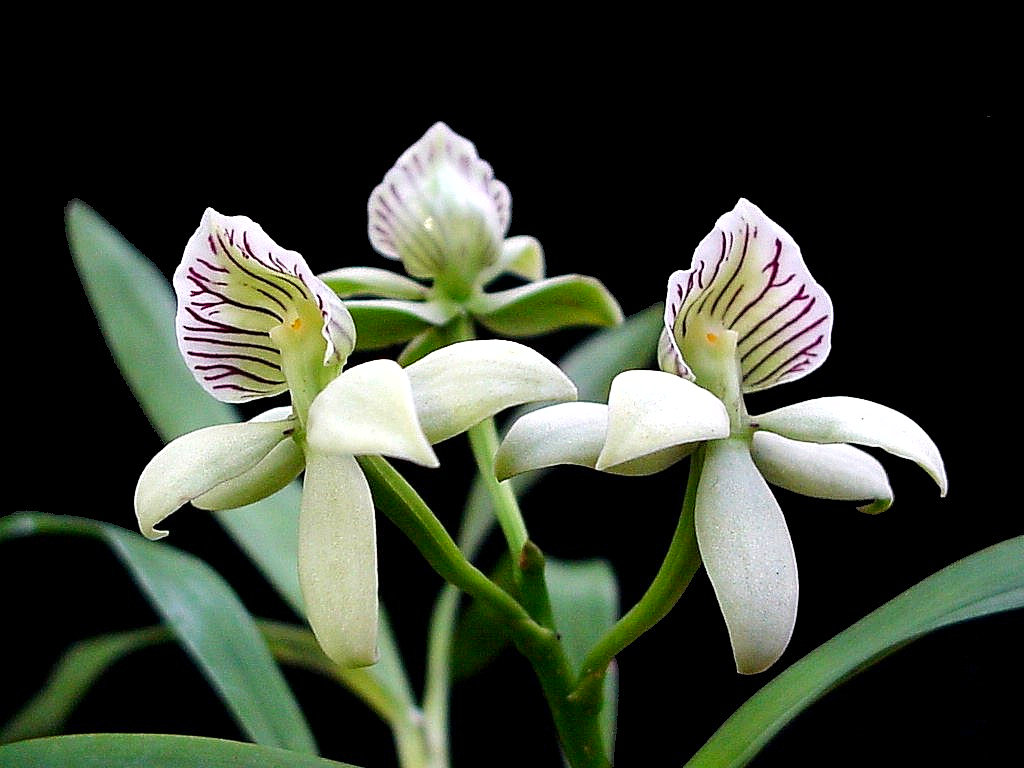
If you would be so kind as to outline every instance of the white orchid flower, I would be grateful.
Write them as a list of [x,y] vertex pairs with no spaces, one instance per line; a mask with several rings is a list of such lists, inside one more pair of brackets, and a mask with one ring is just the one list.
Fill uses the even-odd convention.
[[808,401],[757,416],[748,416],[742,395],[802,377],[822,364],[830,349],[832,306],[828,295],[812,278],[793,239],[750,202],[741,199],[696,249],[690,269],[677,271],[670,277],[663,332],[658,349],[661,371],[624,371],[613,380],[608,404],[566,403],[531,412],[514,424],[497,454],[497,474],[503,479],[526,470],[568,462],[622,474],[650,474],[673,464],[703,444],[706,448],[695,504],[695,525],[699,549],[727,625],[738,672],[754,674],[770,667],[786,649],[794,627],[798,594],[797,570],[789,530],[768,483],[817,498],[866,501],[860,510],[876,514],[892,504],[893,495],[884,469],[876,459],[846,442],[876,447],[920,464],[946,495],[947,478],[939,451],[924,431],[906,416],[879,404],[851,397],[829,397]]
[[378,615],[375,524],[371,492],[355,456],[381,454],[433,467],[439,464],[430,444],[452,437],[504,408],[530,401],[574,399],[575,387],[554,364],[522,345],[506,341],[476,341],[453,345],[426,357],[404,370],[391,360],[378,360],[341,370],[357,339],[351,317],[338,297],[311,272],[300,254],[280,248],[250,218],[224,216],[210,209],[189,242],[173,280],[178,299],[176,326],[180,351],[198,382],[214,397],[231,403],[291,392],[292,407],[276,408],[248,422],[207,427],[180,437],[163,448],[142,472],[134,498],[140,530],[151,540],[168,535],[155,526],[185,503],[212,510],[238,508],[274,493],[306,469],[300,515],[298,569],[308,620],[326,654],[339,664],[359,667],[376,661]]
[[[401,156],[368,198],[368,228],[371,245],[382,256],[401,261],[409,277],[373,267],[345,267],[320,276],[342,298],[361,297],[347,302],[359,329],[359,349],[370,349],[408,342],[399,362],[412,361],[444,343],[443,327],[461,317],[471,317],[496,334],[515,337],[531,336],[574,325],[614,325],[623,319],[618,303],[597,279],[579,275],[565,275],[545,279],[545,258],[539,241],[529,236],[506,237],[511,218],[511,194],[470,142],[439,121]],[[524,286],[488,293],[483,287],[502,274],[511,274],[528,281]]]

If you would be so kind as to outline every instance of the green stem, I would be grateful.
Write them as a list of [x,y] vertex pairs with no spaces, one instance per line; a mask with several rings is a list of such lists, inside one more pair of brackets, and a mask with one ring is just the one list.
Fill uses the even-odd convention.
[[703,446],[692,457],[684,502],[669,549],[655,578],[639,602],[610,629],[589,652],[582,665],[579,683],[572,695],[573,699],[589,701],[601,695],[603,680],[609,664],[615,656],[661,620],[681,597],[701,563],[694,526],[694,512],[697,490],[704,458]]
[[499,483],[495,477],[494,466],[494,457],[497,452],[500,442],[493,418],[488,418],[468,430],[468,435],[479,473],[490,496],[496,517],[506,539],[510,553],[517,563],[528,539],[527,530],[516,498],[510,485],[506,482]]
[[451,681],[451,654],[459,597],[457,588],[450,584],[445,584],[438,597],[431,615],[426,667],[426,677],[423,702],[423,708],[426,736],[440,766],[447,766],[449,758],[448,728]]
[[[491,607],[507,625],[515,645],[531,663],[538,677],[552,713],[564,752],[573,768],[607,768],[610,764],[605,754],[599,724],[600,698],[595,708],[592,701],[576,701],[569,697],[577,681],[556,633],[536,622],[520,604],[468,561],[419,495],[385,459],[375,456],[359,456],[358,460],[372,489],[376,506],[396,524],[414,544],[432,567],[446,580]],[[451,640],[441,634],[448,630],[436,629],[432,633],[438,653]],[[444,697],[444,702],[431,706],[446,706],[446,690],[440,690],[435,682],[434,690]],[[447,669],[436,665],[435,675],[448,675]]]

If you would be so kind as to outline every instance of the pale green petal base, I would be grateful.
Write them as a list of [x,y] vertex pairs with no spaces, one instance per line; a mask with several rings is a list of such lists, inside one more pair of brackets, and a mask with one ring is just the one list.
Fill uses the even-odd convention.
[[754,674],[765,670],[777,661],[788,645],[795,623],[799,590],[795,557],[787,525],[775,498],[754,464],[745,440],[732,439],[709,442],[697,494],[695,513],[695,525],[699,549],[727,625],[738,673]]
[[330,456],[311,451],[308,457],[299,523],[299,576],[309,623],[326,655],[343,667],[367,666],[377,661],[378,606],[374,507],[367,481],[353,456]]

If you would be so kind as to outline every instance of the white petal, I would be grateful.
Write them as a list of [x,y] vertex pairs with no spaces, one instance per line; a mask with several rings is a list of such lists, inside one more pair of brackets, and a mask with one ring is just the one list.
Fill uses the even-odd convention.
[[375,525],[373,502],[367,482],[354,457],[347,455],[329,456],[311,450],[308,457],[300,512],[298,562],[300,582],[308,620],[324,652],[335,662],[345,668],[372,665],[377,659],[378,610]]
[[197,381],[213,396],[225,402],[237,402],[273,395],[287,390],[278,343],[271,339],[270,331],[287,323],[313,321],[324,341],[324,364],[342,362],[354,347],[355,333],[352,321],[339,298],[311,272],[300,254],[278,247],[255,222],[244,216],[224,216],[209,208],[189,242],[172,281],[178,298],[176,330],[180,351]]
[[[410,274],[416,277],[435,277],[451,269],[476,273],[498,261],[511,213],[511,202],[507,187],[495,179],[490,165],[479,158],[474,145],[442,123],[435,123],[425,135],[404,153],[371,194],[368,206],[370,242],[384,256],[401,260]],[[456,259],[466,263],[453,264]]]
[[836,443],[849,442],[881,448],[894,455],[914,461],[928,473],[939,486],[941,495],[946,495],[948,484],[945,469],[938,448],[924,430],[908,417],[888,407],[866,400],[849,397],[826,397],[798,403],[750,419],[753,426],[775,432],[793,439],[819,443]]
[[434,351],[405,368],[411,383],[418,416],[423,429],[431,443],[437,443],[460,433],[504,409],[525,403],[549,400],[575,400],[576,387],[556,365],[532,349],[516,342],[501,340],[475,340],[453,344]]
[[875,503],[859,507],[861,512],[880,513],[892,505],[893,493],[885,471],[881,464],[869,454],[845,444],[821,444],[792,440],[770,432],[758,431],[753,436],[751,452],[756,465],[768,482],[791,491],[818,498],[852,501],[871,500]]
[[729,436],[729,418],[723,403],[711,393],[685,379],[661,371],[631,370],[618,374],[612,383],[609,395],[609,415],[607,440],[597,463],[597,468],[602,470],[673,446]]
[[[141,532],[149,539],[158,539],[167,535],[166,531],[155,529],[156,525],[183,505],[224,483],[248,472],[257,465],[282,441],[289,439],[295,423],[290,421],[249,422],[208,427],[181,436],[164,447],[149,463],[140,476],[135,493],[135,510]],[[259,477],[252,476],[253,481],[259,481]]]
[[[758,390],[802,377],[820,365],[831,349],[832,301],[807,270],[798,246],[790,236],[749,201],[740,199],[733,211],[720,217],[714,230],[697,246],[690,269],[679,271],[671,275],[666,306],[666,325],[672,329],[683,358],[688,358],[687,345],[701,343],[700,335],[710,328],[716,335],[727,329],[737,332],[737,351],[740,358],[745,392]],[[701,331],[687,334],[696,325]]]
[[[495,457],[495,473],[500,481],[527,471],[562,464],[570,464],[594,468],[607,435],[607,406],[599,403],[569,402],[542,408],[524,415],[510,427]],[[607,472],[626,475],[646,475],[656,473],[684,458],[695,446],[674,446],[668,449],[622,464],[605,468]]]
[[662,371],[691,380],[695,377],[686,365],[670,330],[666,327],[662,331],[658,341],[657,356],[659,367]]
[[[287,439],[277,444],[265,457],[250,469],[237,477],[220,484],[192,500],[193,506],[206,510],[216,510],[235,509],[253,503],[269,496],[286,486],[300,474],[305,464],[303,452],[295,440]],[[292,418],[292,408],[285,406],[271,409],[255,417],[250,421],[259,422],[283,421]]]
[[406,459],[427,466],[436,467],[438,462],[429,442],[420,427],[408,375],[398,364],[390,360],[375,360],[346,370],[329,384],[316,398],[310,407],[307,438],[308,444],[313,451],[341,455],[383,455]]
[[747,446],[742,440],[725,440],[709,443],[696,497],[695,524],[699,549],[727,625],[738,673],[753,674],[767,669],[781,656],[788,644],[795,624],[798,598],[798,578],[792,543],[784,517],[768,486],[753,463]]

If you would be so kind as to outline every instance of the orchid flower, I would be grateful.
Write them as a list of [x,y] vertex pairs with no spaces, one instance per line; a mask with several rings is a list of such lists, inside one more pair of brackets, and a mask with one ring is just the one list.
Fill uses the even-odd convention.
[[290,391],[291,407],[276,407],[248,422],[213,426],[181,436],[162,449],[141,473],[134,498],[140,530],[151,540],[168,535],[155,526],[185,503],[212,510],[236,508],[264,498],[288,484],[306,469],[299,522],[298,569],[308,620],[326,654],[343,666],[362,666],[375,662],[378,620],[375,524],[371,491],[355,456],[378,455],[399,458],[434,468],[439,463],[430,444],[447,439],[507,407],[535,400],[575,398],[575,387],[556,366],[523,345],[507,341],[469,341],[444,348],[404,369],[392,360],[376,360],[342,370],[357,339],[352,319],[339,298],[311,272],[300,254],[280,248],[250,218],[222,216],[210,208],[189,243],[172,281],[178,298],[176,329],[180,351],[199,384],[216,399],[236,403]]
[[[361,350],[407,342],[398,362],[407,363],[446,343],[444,328],[460,318],[471,317],[495,333],[515,337],[531,336],[574,325],[614,325],[623,319],[618,303],[598,280],[573,274],[544,279],[545,263],[540,242],[529,236],[506,238],[511,216],[511,198],[506,185],[494,178],[491,166],[480,158],[473,144],[439,121],[405,152],[373,191],[368,204],[370,244],[383,256],[400,261],[411,277],[432,282],[428,285],[387,270],[368,267],[342,268],[320,276],[342,298],[375,296],[346,302],[358,325]],[[506,272],[529,281],[523,286],[495,292],[484,291],[485,285]]]
[[566,403],[528,413],[511,427],[495,461],[500,480],[531,469],[562,463],[577,464],[619,474],[650,474],[668,467],[703,445],[705,449],[696,492],[694,519],[698,546],[726,623],[739,673],[763,672],[779,658],[787,646],[795,624],[798,594],[797,568],[788,527],[768,483],[817,498],[864,501],[861,512],[880,513],[894,501],[885,470],[876,459],[846,442],[876,447],[918,463],[946,494],[947,478],[937,446],[915,422],[888,407],[852,397],[825,397],[751,417],[745,407],[743,395],[797,379],[817,368],[829,354],[833,310],[829,296],[811,276],[793,239],[754,205],[741,199],[733,211],[722,216],[696,249],[690,269],[677,271],[670,277],[658,357],[661,371],[626,370],[612,381],[608,404]]

